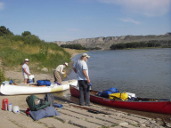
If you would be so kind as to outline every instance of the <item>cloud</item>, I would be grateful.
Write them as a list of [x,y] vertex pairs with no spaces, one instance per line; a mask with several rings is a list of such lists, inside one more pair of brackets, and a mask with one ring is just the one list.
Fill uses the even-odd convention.
[[4,8],[4,3],[2,2],[0,2],[0,10],[3,10]]
[[97,0],[97,1],[109,4],[112,4],[119,5],[124,9],[129,12],[134,13],[142,14],[148,16],[160,16],[165,14],[168,13],[171,8],[171,0]]
[[131,18],[123,18],[125,19],[120,19],[121,21],[129,23],[137,24],[137,25],[142,23],[138,21]]

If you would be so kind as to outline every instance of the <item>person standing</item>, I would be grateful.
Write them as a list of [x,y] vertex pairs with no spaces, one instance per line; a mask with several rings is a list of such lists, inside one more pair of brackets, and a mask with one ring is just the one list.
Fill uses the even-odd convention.
[[54,77],[54,82],[55,82],[60,85],[62,82],[61,74],[62,75],[66,74],[66,72],[64,70],[64,68],[68,67],[68,63],[66,61],[64,64],[57,66],[53,73]]
[[[90,57],[87,53],[83,53],[78,61],[74,63],[73,68],[74,72],[78,75],[77,76],[79,87],[80,95],[79,99],[79,103],[80,105],[84,105],[89,106],[90,104],[90,80],[88,72],[88,68],[87,61]],[[85,104],[83,103],[85,102]],[[84,100],[85,98],[85,101]]]
[[29,61],[29,59],[25,59],[24,62],[24,64],[22,66],[22,71],[24,79],[24,84],[27,84],[29,79],[30,74],[31,76],[30,70],[28,65]]

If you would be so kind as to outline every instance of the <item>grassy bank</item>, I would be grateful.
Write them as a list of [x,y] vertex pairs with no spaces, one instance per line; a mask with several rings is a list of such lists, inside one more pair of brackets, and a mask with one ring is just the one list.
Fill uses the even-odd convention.
[[46,67],[49,71],[54,68],[58,65],[65,62],[69,62],[71,57],[69,53],[64,50],[64,49],[53,43],[49,43],[43,42],[31,44],[25,43],[24,41],[20,40],[15,41],[15,40],[8,38],[0,37],[0,58],[2,61],[2,67],[13,69],[16,69],[21,66],[22,63],[25,58],[29,58],[30,60],[30,64],[31,68],[35,71],[41,71],[42,68]]
[[[40,43],[30,44],[26,44],[24,41],[20,40],[14,40],[10,38],[12,37],[0,37],[0,62],[1,60],[0,69],[0,84],[3,80],[4,82],[6,79],[4,75],[4,71],[9,71],[9,70],[13,71],[17,71],[21,72],[21,63],[22,65],[24,59],[27,58],[31,59],[30,60],[29,67],[30,65],[31,72],[38,73],[49,73],[51,74],[53,69],[55,69],[59,64],[63,64],[64,62],[71,62],[71,57],[75,56],[77,54],[82,53],[87,51],[81,50],[68,49],[66,48],[64,49],[53,43],[42,42]],[[68,68],[67,69],[67,73],[69,73],[71,69],[72,64],[70,63],[70,67]],[[43,72],[42,70],[43,68],[47,68],[48,70],[48,72]]]
[[3,26],[1,26],[0,29],[0,81],[1,83],[4,79],[4,72],[9,70],[14,71],[21,71],[21,65],[22,65],[25,58],[31,59],[30,60],[30,64],[29,64],[31,71],[32,72],[36,73],[36,72],[40,73],[44,71],[41,69],[46,69],[46,73],[51,73],[52,69],[56,68],[57,65],[62,64],[65,62],[70,62],[71,55],[65,50],[57,45],[57,44],[50,42],[46,42],[40,39],[36,36],[32,34],[28,31],[23,32],[21,35],[14,35],[10,30]]

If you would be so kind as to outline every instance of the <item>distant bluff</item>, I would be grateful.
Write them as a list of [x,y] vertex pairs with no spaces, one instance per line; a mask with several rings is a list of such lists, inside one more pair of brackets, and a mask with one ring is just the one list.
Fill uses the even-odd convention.
[[59,46],[63,44],[80,44],[85,47],[88,48],[93,48],[97,47],[105,50],[106,49],[110,49],[110,46],[114,44],[125,43],[138,42],[142,42],[142,41],[144,42],[153,40],[162,41],[171,40],[171,33],[168,33],[164,35],[156,35],[138,36],[129,35],[125,36],[115,36],[103,37],[87,38],[79,39],[71,41],[64,42],[60,41],[56,41],[55,44],[56,42]]

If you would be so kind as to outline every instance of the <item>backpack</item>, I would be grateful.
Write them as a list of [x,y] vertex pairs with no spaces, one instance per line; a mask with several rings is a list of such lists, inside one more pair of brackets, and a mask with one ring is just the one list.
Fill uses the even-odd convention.
[[27,103],[30,109],[30,110],[34,111],[38,111],[37,110],[45,108],[50,105],[50,102],[44,100],[39,98],[34,95],[31,95],[27,97],[26,100]]

